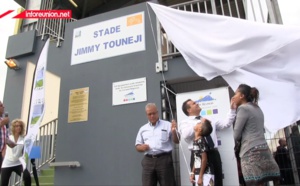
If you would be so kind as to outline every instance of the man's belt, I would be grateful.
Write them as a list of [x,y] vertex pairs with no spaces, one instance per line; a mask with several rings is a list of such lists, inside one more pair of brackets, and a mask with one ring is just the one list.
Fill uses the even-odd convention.
[[155,154],[147,154],[144,156],[151,158],[158,158],[164,156],[170,155],[173,153],[171,152],[166,152],[162,153],[153,155]]

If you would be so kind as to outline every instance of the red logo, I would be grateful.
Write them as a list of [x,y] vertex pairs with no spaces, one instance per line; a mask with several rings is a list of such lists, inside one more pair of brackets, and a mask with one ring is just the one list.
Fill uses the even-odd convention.
[[68,19],[72,18],[72,11],[70,10],[26,10],[21,13],[13,17],[14,18],[32,19],[38,18],[39,19],[59,19],[57,18],[64,19]]
[[13,12],[15,10],[9,10],[4,13],[0,15],[0,19],[1,18]]
[[[70,10],[26,10],[22,12],[13,17],[14,18],[31,19],[68,19],[72,18],[72,11]],[[2,14],[0,14],[0,18],[1,18],[13,12],[15,10],[9,10]]]

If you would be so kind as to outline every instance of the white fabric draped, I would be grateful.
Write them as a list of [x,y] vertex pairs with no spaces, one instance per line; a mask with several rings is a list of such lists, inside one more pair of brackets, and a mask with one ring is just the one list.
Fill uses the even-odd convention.
[[280,129],[293,123],[300,119],[300,27],[296,27],[280,25],[260,23],[230,17],[182,11],[156,4],[149,3],[161,23],[169,38],[182,55],[189,66],[200,76],[204,77],[208,80],[221,75],[234,90],[242,83],[258,88],[260,92],[260,97],[259,104],[263,111],[265,116],[265,126],[271,132],[275,132]]

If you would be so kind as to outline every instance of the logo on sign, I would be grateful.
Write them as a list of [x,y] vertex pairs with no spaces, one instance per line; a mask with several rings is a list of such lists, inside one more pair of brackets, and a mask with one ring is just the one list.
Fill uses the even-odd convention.
[[124,95],[124,97],[123,101],[125,102],[134,101],[135,99],[135,95],[133,91],[129,93]]

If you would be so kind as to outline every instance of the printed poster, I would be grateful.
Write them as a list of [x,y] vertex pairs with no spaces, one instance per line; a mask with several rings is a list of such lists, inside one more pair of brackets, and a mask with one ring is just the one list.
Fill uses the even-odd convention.
[[[202,109],[200,115],[208,119],[219,120],[224,120],[230,110],[230,103],[229,92],[228,87],[222,87],[220,88],[210,89],[198,91],[182,93],[176,95],[176,100],[177,116],[178,126],[180,125],[180,121],[187,117],[182,110],[182,103],[188,99],[194,100]],[[224,177],[223,182],[224,186],[239,185],[238,178],[237,166],[235,157],[233,149],[234,149],[233,129],[234,128],[230,127],[221,131],[217,131],[218,141],[218,149],[221,155],[222,165]],[[189,169],[186,164],[187,163],[189,167],[191,153],[188,149],[187,143],[183,139],[179,142],[181,143],[180,148],[182,147],[182,150],[179,151],[180,161],[181,185],[191,185],[189,178]]]
[[140,102],[147,101],[146,81],[146,77],[142,78],[129,80],[126,81],[114,82],[112,86],[112,90],[113,96],[112,105],[118,105],[135,103]]

